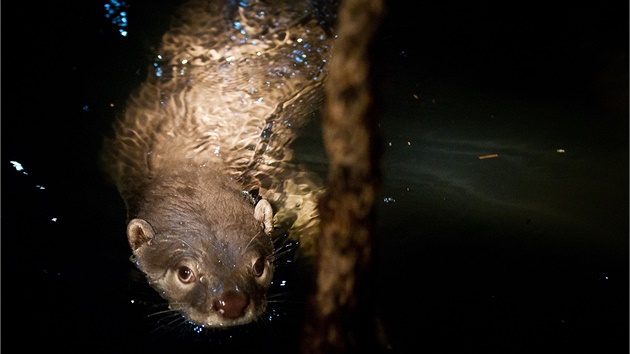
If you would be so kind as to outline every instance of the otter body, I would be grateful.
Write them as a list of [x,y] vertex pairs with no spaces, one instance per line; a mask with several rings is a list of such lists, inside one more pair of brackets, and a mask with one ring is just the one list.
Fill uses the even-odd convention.
[[[103,161],[106,172],[119,191],[127,207],[127,236],[136,264],[145,274],[149,283],[168,301],[170,308],[181,312],[187,320],[204,327],[226,327],[248,323],[257,319],[266,308],[266,294],[273,276],[274,249],[271,237],[274,221],[273,208],[285,214],[281,188],[287,183],[273,178],[273,174],[284,168],[291,154],[288,148],[297,131],[317,109],[321,99],[321,84],[325,76],[328,38],[309,3],[288,1],[251,2],[213,1],[192,1],[180,7],[162,41],[147,79],[132,95],[123,114],[115,124],[113,136],[106,138]],[[258,190],[263,198],[252,197],[251,190]]]

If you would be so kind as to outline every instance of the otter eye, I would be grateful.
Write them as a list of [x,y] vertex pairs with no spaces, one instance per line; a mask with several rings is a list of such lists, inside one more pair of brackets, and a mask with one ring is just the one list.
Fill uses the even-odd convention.
[[186,284],[191,283],[195,281],[195,277],[194,273],[189,267],[185,266],[180,266],[177,271],[177,273],[178,277],[181,282]]
[[258,257],[255,261],[252,266],[252,272],[254,276],[258,277],[262,276],[263,273],[265,268],[265,262],[263,257]]

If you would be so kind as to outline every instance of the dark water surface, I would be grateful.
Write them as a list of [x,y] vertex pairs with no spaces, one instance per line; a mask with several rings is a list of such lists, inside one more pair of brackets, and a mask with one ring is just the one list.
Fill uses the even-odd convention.
[[[381,83],[381,125],[384,137],[383,186],[378,208],[378,286],[375,290],[394,353],[628,353],[628,3],[554,6],[542,2],[504,5],[448,2],[419,3],[412,9],[393,4],[379,44]],[[2,345],[25,351],[40,347],[76,353],[237,352],[295,352],[302,316],[300,303],[307,281],[297,264],[280,267],[277,279],[287,279],[282,302],[275,305],[278,316],[255,325],[228,331],[204,331],[170,326],[158,313],[163,303],[129,261],[130,252],[124,232],[125,207],[116,192],[104,180],[96,165],[101,139],[132,88],[142,82],[148,58],[167,25],[174,2],[127,1],[128,37],[122,37],[105,13],[105,1],[6,5],[3,12],[2,101]],[[324,175],[326,163],[316,121],[295,144],[297,160]]]

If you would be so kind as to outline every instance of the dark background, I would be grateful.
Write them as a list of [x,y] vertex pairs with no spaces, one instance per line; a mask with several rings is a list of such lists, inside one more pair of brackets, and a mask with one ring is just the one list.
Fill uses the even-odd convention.
[[[559,205],[571,204],[579,223],[567,226],[552,218],[539,222],[538,214],[487,213],[464,194],[447,206],[438,205],[441,186],[414,181],[415,197],[379,204],[379,283],[376,292],[395,352],[600,353],[628,352],[628,3],[621,1],[592,4],[533,2],[522,3],[437,1],[433,2],[392,2],[378,44],[384,141],[395,141],[392,149],[385,147],[383,196],[387,197],[429,165],[430,160],[406,160],[395,144],[416,127],[457,140],[468,129],[481,137],[488,122],[473,118],[499,101],[528,113],[495,123],[494,127],[509,127],[522,136],[553,137],[554,148],[573,145],[580,154],[567,169],[567,178],[576,182],[565,194],[552,187],[548,192]],[[27,350],[41,347],[68,352],[205,352],[237,349],[279,353],[295,347],[301,316],[300,300],[307,280],[300,277],[299,266],[282,268],[277,275],[291,280],[296,295],[288,297],[284,316],[275,322],[232,331],[196,333],[189,328],[172,328],[149,315],[159,309],[160,301],[133,268],[124,231],[124,204],[98,171],[97,160],[101,140],[131,90],[143,80],[152,47],[156,46],[175,2],[128,1],[129,37],[123,38],[105,14],[103,2],[5,3],[2,13],[2,258],[2,345]],[[509,190],[519,183],[503,185],[491,173],[484,183]],[[474,173],[465,166],[452,169],[454,179]],[[10,161],[20,162],[25,170],[17,171]],[[572,171],[592,171],[582,176],[568,175]]]

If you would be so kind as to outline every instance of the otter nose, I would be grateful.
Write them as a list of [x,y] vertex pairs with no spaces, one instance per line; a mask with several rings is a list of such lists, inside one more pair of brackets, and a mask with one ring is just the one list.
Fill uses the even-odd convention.
[[246,308],[249,302],[249,298],[242,293],[234,291],[226,291],[219,299],[214,302],[214,306],[217,311],[221,316],[225,318],[234,319],[243,316]]

